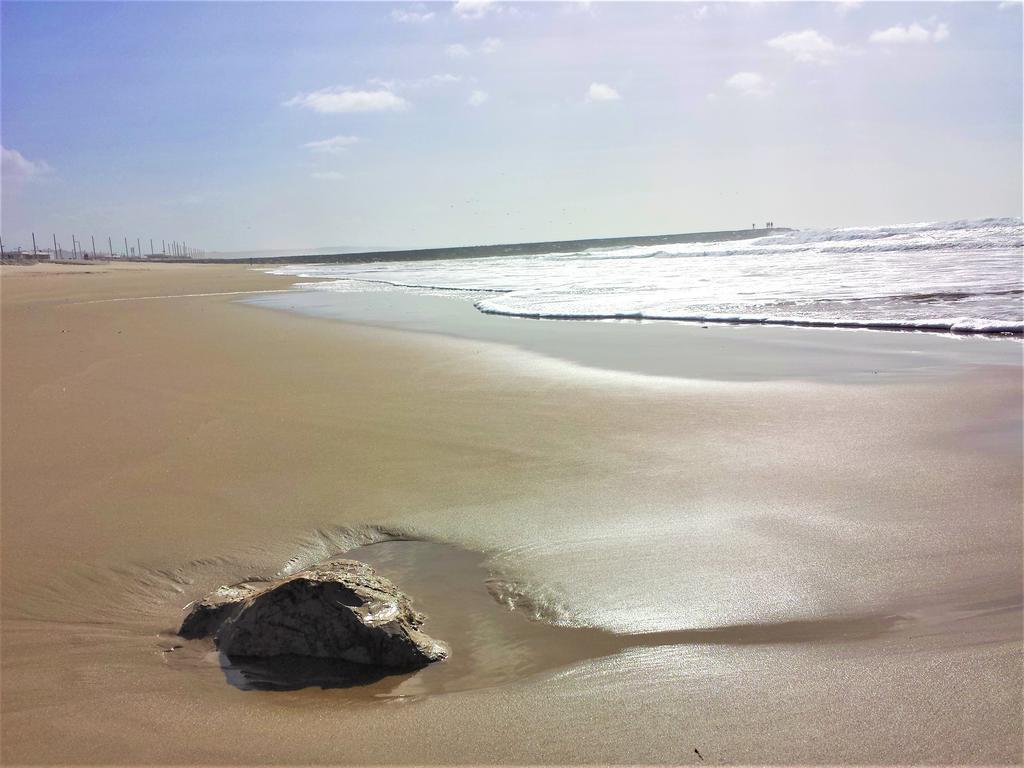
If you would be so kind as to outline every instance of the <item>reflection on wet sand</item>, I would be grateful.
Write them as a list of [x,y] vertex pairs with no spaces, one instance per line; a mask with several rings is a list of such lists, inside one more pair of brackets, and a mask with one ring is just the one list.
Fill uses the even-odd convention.
[[242,690],[294,690],[306,687],[351,688],[354,698],[373,697],[416,696],[489,687],[633,648],[666,646],[722,644],[731,645],[843,641],[876,638],[909,621],[905,616],[883,613],[759,624],[755,623],[639,634],[619,634],[597,628],[553,624],[530,620],[522,611],[512,610],[497,602],[487,587],[488,574],[483,554],[436,542],[396,540],[359,547],[344,555],[368,563],[413,595],[418,609],[428,614],[426,629],[449,644],[452,654],[448,660],[419,670],[398,672],[335,660],[295,657],[237,658],[209,652],[210,641],[194,641],[173,651],[180,656],[218,661],[228,683]]

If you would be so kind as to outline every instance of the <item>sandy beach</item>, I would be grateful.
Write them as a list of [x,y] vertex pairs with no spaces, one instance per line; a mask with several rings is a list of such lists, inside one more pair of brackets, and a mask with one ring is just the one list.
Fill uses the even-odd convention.
[[[833,331],[827,340],[804,329],[684,329],[668,349],[664,331],[631,327],[653,361],[662,349],[677,362],[652,370],[610,350],[603,365],[600,337],[575,354],[539,348],[506,317],[499,333],[387,327],[387,314],[327,318],[242,302],[295,283],[237,265],[101,264],[2,268],[2,629],[0,755],[4,764],[653,763],[856,763],[1019,764],[1022,760],[1022,390],[1019,342]],[[211,647],[174,636],[184,606],[218,585],[277,572],[350,550],[396,579],[428,616],[427,630],[452,644],[452,661],[359,688],[253,690],[223,672]],[[776,352],[739,367],[722,363],[770,340]],[[856,365],[822,363],[847,343]],[[688,337],[730,333],[727,349]],[[631,326],[609,329],[621,345]]]

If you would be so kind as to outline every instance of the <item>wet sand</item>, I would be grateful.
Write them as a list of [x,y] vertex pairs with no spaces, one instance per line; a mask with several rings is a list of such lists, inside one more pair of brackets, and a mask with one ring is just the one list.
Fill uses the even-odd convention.
[[[364,326],[246,306],[235,291],[284,289],[292,282],[233,266],[101,265],[2,272],[2,760],[8,764],[700,762],[765,763],[1019,763],[1021,759],[1021,382],[1019,366],[954,363],[923,377],[887,370],[883,383],[767,380],[732,382],[642,376],[573,364],[502,345]],[[172,634],[185,604],[219,584],[274,573],[360,546],[360,554],[422,602],[429,632],[463,650],[457,663],[355,689],[250,690],[233,683],[210,648],[185,645]]]
[[374,326],[496,343],[593,368],[649,375],[729,381],[793,380],[875,384],[888,379],[904,380],[984,366],[1022,366],[1024,346],[1018,339],[983,335],[970,337],[939,333],[760,326],[686,323],[663,321],[564,321],[489,315],[484,318],[471,302],[481,294],[451,291],[444,295],[375,290],[357,293],[328,290],[298,290],[285,293],[260,294],[244,300],[253,305]]

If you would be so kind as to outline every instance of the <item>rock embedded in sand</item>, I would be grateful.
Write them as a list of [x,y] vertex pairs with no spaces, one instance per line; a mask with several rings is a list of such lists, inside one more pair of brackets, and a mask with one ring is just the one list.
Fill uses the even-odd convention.
[[218,649],[229,657],[259,657],[296,656],[345,660],[352,663],[391,668],[417,668],[448,657],[447,646],[418,630],[426,618],[412,607],[411,599],[367,564],[351,560],[332,560],[279,580],[243,583],[219,588],[194,605],[182,624],[178,634],[189,639],[212,636]]

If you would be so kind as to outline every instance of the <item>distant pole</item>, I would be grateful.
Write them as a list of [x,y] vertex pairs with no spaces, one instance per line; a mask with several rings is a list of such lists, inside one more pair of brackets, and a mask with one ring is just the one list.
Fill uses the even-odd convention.
[[2,242],[2,238],[0,238],[0,259],[4,258],[4,251]]
[[54,259],[58,261],[59,257],[56,238],[54,233],[53,237],[54,249]]
[[114,254],[113,254],[111,238],[108,235],[108,249],[110,257],[113,258]]
[[162,255],[166,255],[166,247],[165,240],[162,239],[162,249],[161,251]]
[[149,255],[154,255],[153,242],[152,238],[151,240],[150,238],[150,250]]
[[33,231],[32,235],[33,247],[33,254],[35,255],[37,252],[36,241],[35,236]]
[[129,248],[127,240],[125,235],[124,240],[125,251],[124,252],[125,258],[128,258],[129,252]]
[[76,238],[74,234],[72,235],[73,253],[73,258],[77,258],[77,253]]

